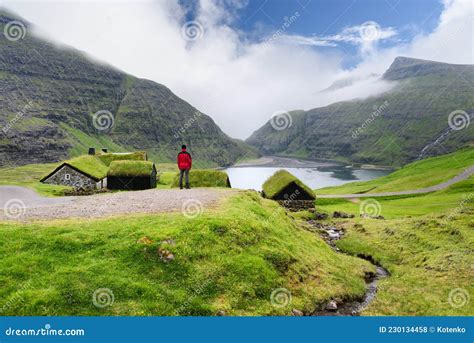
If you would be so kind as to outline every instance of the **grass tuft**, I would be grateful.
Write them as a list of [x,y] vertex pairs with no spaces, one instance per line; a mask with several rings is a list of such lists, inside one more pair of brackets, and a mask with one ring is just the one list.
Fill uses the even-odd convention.
[[[219,170],[196,170],[192,169],[189,174],[189,180],[192,187],[230,187],[230,182],[227,173]],[[179,173],[175,174],[171,187],[179,187]]]

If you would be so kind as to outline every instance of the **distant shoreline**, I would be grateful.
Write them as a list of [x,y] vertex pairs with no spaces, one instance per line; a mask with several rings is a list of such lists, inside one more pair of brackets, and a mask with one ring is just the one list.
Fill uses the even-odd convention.
[[352,168],[368,170],[392,170],[394,169],[386,166],[381,166],[365,164],[360,165],[358,164],[351,164],[339,161],[331,160],[325,160],[321,159],[317,160],[303,159],[298,157],[284,156],[263,156],[257,159],[240,162],[227,168],[240,168],[261,167],[276,168],[280,167],[295,168],[310,168],[334,166],[344,166],[348,168]]

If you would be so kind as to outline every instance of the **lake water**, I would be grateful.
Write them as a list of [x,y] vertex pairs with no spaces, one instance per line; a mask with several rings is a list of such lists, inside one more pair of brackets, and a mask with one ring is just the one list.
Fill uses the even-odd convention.
[[281,169],[285,169],[296,176],[313,189],[317,189],[332,186],[336,186],[355,181],[366,181],[386,175],[391,171],[383,170],[361,169],[342,164],[336,162],[320,161],[307,161],[289,158],[273,157],[265,157],[257,161],[244,164],[238,165],[225,169],[229,176],[230,181],[233,188],[250,189],[261,190],[264,182],[277,171]]

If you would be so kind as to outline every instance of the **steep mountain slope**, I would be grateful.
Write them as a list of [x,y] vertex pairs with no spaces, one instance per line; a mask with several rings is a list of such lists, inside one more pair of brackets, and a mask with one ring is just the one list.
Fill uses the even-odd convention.
[[324,158],[337,159],[359,163],[368,163],[399,166],[420,158],[437,155],[453,151],[474,141],[474,123],[469,124],[474,118],[474,65],[456,65],[401,57],[397,57],[382,78],[396,84],[392,90],[384,94],[366,99],[340,102],[303,112],[291,113],[291,126],[283,129],[269,122],[250,136],[246,141],[266,154],[283,154],[314,158]]
[[133,149],[146,150],[153,159],[162,161],[173,160],[182,143],[187,143],[197,162],[208,165],[228,165],[245,155],[252,155],[256,152],[244,143],[232,139],[222,132],[212,119],[172,93],[168,88],[154,82],[133,77],[111,67],[92,61],[79,51],[59,48],[50,43],[32,36],[28,23],[4,12],[0,13],[0,165],[52,162],[85,152],[87,147],[108,148],[114,151]]

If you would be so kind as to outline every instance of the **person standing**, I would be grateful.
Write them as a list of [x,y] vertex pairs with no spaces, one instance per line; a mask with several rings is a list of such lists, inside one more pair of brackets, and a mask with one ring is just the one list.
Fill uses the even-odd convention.
[[182,151],[178,154],[177,159],[178,168],[180,169],[179,184],[180,189],[183,189],[183,175],[185,178],[185,183],[186,189],[190,189],[189,178],[189,172],[192,166],[192,159],[191,154],[188,153],[186,149],[187,149],[186,145],[182,145]]

